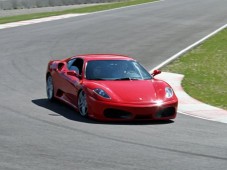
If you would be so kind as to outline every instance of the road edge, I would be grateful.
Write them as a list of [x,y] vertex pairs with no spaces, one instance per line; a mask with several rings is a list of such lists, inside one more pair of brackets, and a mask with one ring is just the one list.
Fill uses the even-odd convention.
[[174,60],[176,59],[187,52],[194,48],[202,43],[206,40],[213,36],[219,32],[225,29],[226,27],[227,29],[227,24],[226,24],[222,26],[206,36],[196,42],[189,46],[179,52],[172,56],[168,59],[161,63],[157,66],[152,69],[151,71],[158,69],[159,69],[164,66],[170,63]]

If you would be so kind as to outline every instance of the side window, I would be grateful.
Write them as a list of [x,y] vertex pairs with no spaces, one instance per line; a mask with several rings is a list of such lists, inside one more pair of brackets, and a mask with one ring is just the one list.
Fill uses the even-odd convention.
[[67,64],[69,70],[73,70],[80,74],[81,76],[83,65],[83,60],[80,58],[75,58],[77,59],[73,59],[68,62],[68,66]]
[[74,58],[75,59],[71,59],[69,62],[68,60],[67,67],[70,71],[70,67],[71,67],[73,63],[76,59]]

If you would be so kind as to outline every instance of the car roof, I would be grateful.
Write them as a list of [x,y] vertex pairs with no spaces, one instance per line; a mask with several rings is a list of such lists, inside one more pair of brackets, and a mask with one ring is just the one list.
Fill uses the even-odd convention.
[[71,58],[81,58],[85,60],[85,61],[98,60],[135,60],[127,56],[115,54],[84,54],[82,55],[78,55]]

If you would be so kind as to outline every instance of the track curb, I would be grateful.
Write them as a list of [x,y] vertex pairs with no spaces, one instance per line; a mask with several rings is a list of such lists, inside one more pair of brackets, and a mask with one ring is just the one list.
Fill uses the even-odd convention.
[[[179,100],[178,112],[187,115],[199,118],[218,122],[227,123],[227,111],[222,109],[205,104],[193,98],[186,93],[183,89],[181,85],[181,83],[184,77],[184,75],[172,73],[163,72],[162,74],[157,76],[157,78],[159,78],[169,83],[173,88]],[[184,54],[202,43],[219,32],[227,28],[227,24],[225,24],[203,38],[182,50],[168,59],[161,63],[157,66],[151,70],[151,72],[154,70],[159,69],[165,66]]]
[[164,72],[160,73],[162,74],[156,76],[156,78],[166,81],[167,83],[171,85],[175,92],[178,98],[179,102],[178,107],[178,111],[179,113],[207,120],[219,122],[223,123],[227,123],[227,111],[201,102],[193,98],[187,94],[184,90],[181,85],[181,83],[185,75],[179,74]]

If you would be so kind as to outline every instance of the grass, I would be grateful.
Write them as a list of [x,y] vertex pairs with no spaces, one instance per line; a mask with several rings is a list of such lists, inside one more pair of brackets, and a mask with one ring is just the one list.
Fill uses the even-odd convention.
[[176,60],[171,63],[161,70],[165,71],[178,73],[186,75],[182,83],[184,90],[191,96],[205,103],[227,110],[227,28],[226,28],[202,44]]
[[152,2],[157,0],[130,0],[128,1],[118,2],[105,4],[92,6],[88,7],[79,8],[66,10],[62,11],[52,12],[39,13],[22,15],[5,17],[0,18],[0,24],[8,23],[13,22],[28,20],[32,19],[36,19],[45,17],[61,15],[65,14],[80,13],[88,13],[100,11],[106,10],[123,7],[128,6],[135,5]]

